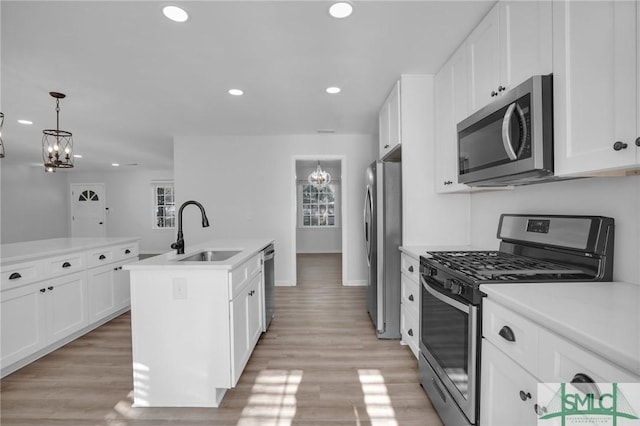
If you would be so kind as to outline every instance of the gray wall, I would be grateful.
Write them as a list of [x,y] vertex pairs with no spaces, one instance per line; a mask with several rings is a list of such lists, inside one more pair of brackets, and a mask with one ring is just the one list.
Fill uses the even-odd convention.
[[344,155],[342,197],[347,212],[342,224],[346,231],[343,249],[348,255],[343,283],[348,284],[364,284],[367,275],[362,232],[362,204],[366,166],[377,156],[377,139],[368,135],[336,135],[231,136],[184,136],[174,138],[174,155],[176,191],[179,203],[192,198],[204,204],[212,226],[208,228],[200,228],[196,209],[185,212],[184,232],[187,245],[215,238],[248,238],[255,237],[274,238],[276,242],[276,282],[280,285],[295,285],[295,192],[295,156]]

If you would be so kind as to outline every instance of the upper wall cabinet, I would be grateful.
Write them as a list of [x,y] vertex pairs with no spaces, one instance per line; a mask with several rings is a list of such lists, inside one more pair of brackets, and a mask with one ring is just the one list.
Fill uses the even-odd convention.
[[640,7],[638,2],[628,1],[584,2],[565,1],[553,3],[554,117],[554,138],[555,174],[564,176],[632,173],[640,169],[640,81],[637,61],[640,57]]
[[458,182],[457,123],[468,116],[468,71],[466,51],[464,44],[449,60],[435,77],[434,81],[435,99],[435,136],[435,171],[436,175],[435,182],[437,193],[443,193],[469,191],[471,187]]
[[381,159],[384,159],[401,144],[401,82],[397,81],[393,88],[383,104],[379,112],[379,155]]
[[496,97],[530,77],[539,74],[545,75],[552,72],[552,11],[551,2],[543,1],[507,1],[497,3],[468,37],[466,42],[469,67],[469,102],[470,112],[474,112],[488,104]]

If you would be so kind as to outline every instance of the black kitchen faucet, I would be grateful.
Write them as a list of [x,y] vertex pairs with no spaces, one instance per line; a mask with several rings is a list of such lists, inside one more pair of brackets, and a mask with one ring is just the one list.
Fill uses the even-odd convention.
[[182,214],[183,210],[187,205],[194,204],[200,209],[202,217],[202,227],[209,227],[209,222],[205,212],[204,207],[200,203],[196,201],[191,200],[183,203],[179,209],[178,214],[178,228],[177,241],[171,244],[171,248],[177,250],[177,254],[184,254],[184,243],[182,225]]

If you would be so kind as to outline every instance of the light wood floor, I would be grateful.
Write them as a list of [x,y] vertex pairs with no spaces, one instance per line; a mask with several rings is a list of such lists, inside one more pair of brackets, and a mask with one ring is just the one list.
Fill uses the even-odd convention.
[[300,255],[298,259],[298,287],[276,287],[277,312],[268,332],[262,336],[236,388],[228,391],[220,408],[132,408],[132,384],[130,316],[126,314],[1,380],[1,426],[20,425],[107,425],[111,426],[198,425],[441,425],[439,418],[419,385],[416,361],[409,349],[396,341],[377,340],[366,310],[366,288],[340,286],[341,255],[322,254],[318,255]]

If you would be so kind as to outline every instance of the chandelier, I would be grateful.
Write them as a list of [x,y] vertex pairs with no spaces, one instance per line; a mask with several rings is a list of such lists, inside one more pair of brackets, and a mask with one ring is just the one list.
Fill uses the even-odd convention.
[[317,168],[309,175],[308,179],[309,183],[317,187],[323,187],[327,185],[331,181],[331,177],[329,173],[321,169],[320,162],[318,162]]
[[50,92],[50,95],[56,99],[56,129],[47,129],[43,130],[42,147],[42,154],[45,170],[48,172],[54,172],[56,168],[73,168],[73,146],[72,133],[59,129],[59,113],[60,109],[59,104],[60,99],[64,99],[66,95],[58,92]]
[[0,112],[0,158],[4,158],[5,157],[5,153],[4,146],[2,139],[2,128],[4,120],[4,113]]

